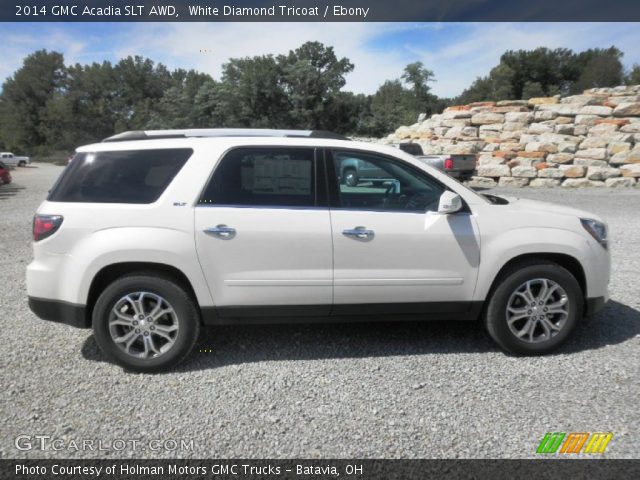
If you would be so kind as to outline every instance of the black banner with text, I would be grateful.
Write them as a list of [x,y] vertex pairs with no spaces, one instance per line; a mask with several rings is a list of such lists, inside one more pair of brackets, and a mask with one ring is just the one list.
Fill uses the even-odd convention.
[[405,22],[534,21],[539,22],[568,21],[629,22],[640,21],[640,3],[636,0],[567,0],[560,2],[553,0],[396,0],[392,2],[385,0],[241,0],[234,1],[220,0],[180,0],[156,1],[134,0],[71,1],[15,0],[0,2],[0,21],[5,22],[185,22]]
[[579,479],[596,478],[600,480],[634,478],[640,478],[640,460],[595,460],[585,459],[563,460],[278,460],[263,459],[241,460],[134,460],[107,459],[93,460],[6,460],[0,460],[0,479],[124,479],[137,480],[159,478],[164,480],[179,479],[228,479],[243,480],[248,479],[319,480],[341,478],[348,479],[413,480],[411,479],[445,478],[449,480],[468,479],[536,478],[537,480],[562,478]]

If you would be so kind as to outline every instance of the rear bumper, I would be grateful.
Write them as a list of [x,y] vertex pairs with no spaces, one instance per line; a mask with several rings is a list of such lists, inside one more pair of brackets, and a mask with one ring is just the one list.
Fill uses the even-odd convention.
[[30,296],[28,299],[30,308],[33,313],[41,319],[69,325],[78,328],[90,328],[91,324],[86,314],[86,307],[83,305],[79,305],[66,302],[40,298]]

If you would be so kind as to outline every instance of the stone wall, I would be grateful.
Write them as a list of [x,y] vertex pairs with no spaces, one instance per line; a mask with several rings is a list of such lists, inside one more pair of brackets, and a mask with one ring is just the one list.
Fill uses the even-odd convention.
[[413,141],[421,144],[426,154],[461,153],[478,155],[477,173],[470,182],[470,186],[547,187],[551,186],[576,187],[590,186],[627,187],[640,186],[640,85],[585,90],[583,94],[565,97],[549,97],[493,102],[480,102],[467,105],[449,107],[442,113],[426,118],[422,114],[417,124],[401,127],[381,141],[385,143]]

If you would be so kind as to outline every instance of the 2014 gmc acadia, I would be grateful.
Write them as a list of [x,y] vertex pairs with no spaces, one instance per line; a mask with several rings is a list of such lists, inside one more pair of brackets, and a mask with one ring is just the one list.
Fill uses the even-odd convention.
[[[341,320],[415,319],[481,320],[499,347],[517,354],[544,354],[564,343],[581,319],[606,303],[610,265],[606,225],[596,215],[566,207],[521,199],[478,194],[408,154],[394,148],[349,141],[329,132],[266,130],[177,130],[124,133],[78,149],[74,161],[66,168],[33,218],[34,260],[26,269],[30,307],[40,318],[93,328],[96,340],[106,356],[126,368],[139,371],[158,371],[175,365],[189,354],[197,339],[201,325],[265,322],[312,321],[337,317]],[[341,177],[342,163],[354,161],[386,172],[384,178],[352,184]]]

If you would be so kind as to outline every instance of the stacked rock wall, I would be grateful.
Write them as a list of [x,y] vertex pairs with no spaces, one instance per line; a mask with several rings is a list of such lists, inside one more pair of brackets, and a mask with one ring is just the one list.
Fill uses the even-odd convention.
[[396,132],[382,140],[386,143],[413,141],[421,144],[426,154],[450,154],[461,153],[478,155],[477,173],[470,182],[472,186],[491,187],[496,185],[514,187],[530,186],[535,187],[559,186],[568,187],[596,186],[627,187],[639,185],[640,169],[640,85],[585,90],[582,95],[549,97],[493,102],[481,102],[447,108],[443,113],[420,119],[416,124],[398,128]]

